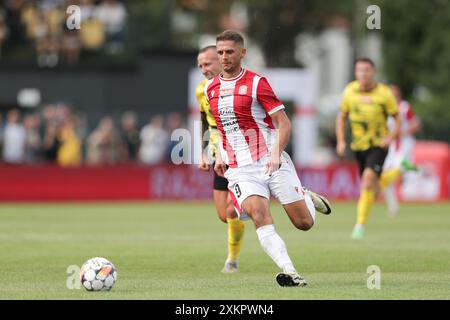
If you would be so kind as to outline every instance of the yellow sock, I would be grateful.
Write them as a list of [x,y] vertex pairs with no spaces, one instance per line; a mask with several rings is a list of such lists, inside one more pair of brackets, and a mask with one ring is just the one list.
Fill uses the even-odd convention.
[[357,224],[360,225],[365,225],[372,208],[375,201],[375,192],[372,190],[363,190],[359,198],[357,210]]
[[236,261],[238,259],[242,244],[245,227],[245,222],[240,220],[237,218],[231,219],[227,217],[228,229],[228,259]]
[[386,171],[381,174],[379,182],[381,189],[384,189],[395,181],[401,176],[401,172],[400,168],[395,168]]

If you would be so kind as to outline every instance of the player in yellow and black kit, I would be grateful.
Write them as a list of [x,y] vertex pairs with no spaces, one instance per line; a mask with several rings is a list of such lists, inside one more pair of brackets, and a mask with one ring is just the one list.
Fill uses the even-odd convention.
[[[355,62],[355,74],[356,80],[348,84],[344,91],[340,111],[336,120],[337,154],[343,157],[346,149],[345,134],[345,129],[347,118],[350,124],[352,139],[351,148],[354,152],[359,165],[361,178],[361,190],[357,210],[357,221],[352,233],[352,239],[361,239],[364,235],[365,225],[380,188],[384,188],[395,180],[399,171],[398,169],[382,172],[383,164],[387,155],[389,143],[397,137],[400,127],[400,120],[398,113],[396,100],[389,86],[375,82],[376,69],[372,60],[363,57]],[[388,132],[387,121],[389,115],[395,119],[395,124],[392,130]]]
[[[215,119],[211,112],[210,107],[203,90],[206,82],[218,75],[221,71],[221,66],[219,62],[215,46],[209,46],[200,50],[197,57],[197,61],[199,69],[206,78],[198,86],[196,90],[196,96],[200,108],[202,128],[202,156],[199,164],[199,168],[204,171],[209,171],[211,164],[209,159],[214,160],[218,151],[219,134],[217,130]],[[214,201],[219,218],[224,222],[228,224],[228,255],[222,272],[227,273],[238,272],[238,259],[242,243],[245,227],[244,221],[240,220],[234,208],[228,189],[228,180],[217,175],[214,169],[214,189],[213,193]],[[209,136],[208,140],[203,138],[209,130]]]

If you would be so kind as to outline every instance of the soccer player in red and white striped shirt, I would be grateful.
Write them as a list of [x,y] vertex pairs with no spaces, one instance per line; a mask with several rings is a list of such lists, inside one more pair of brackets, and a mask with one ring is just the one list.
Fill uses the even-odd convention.
[[[413,152],[416,139],[415,136],[421,129],[421,122],[419,117],[415,115],[412,105],[407,101],[403,99],[400,87],[396,85],[391,85],[390,87],[397,101],[398,107],[398,112],[400,119],[400,130],[399,135],[389,146],[388,154],[384,163],[383,170],[398,168],[397,173],[398,177],[392,182],[394,182],[398,179],[402,182],[404,174],[409,171],[417,171],[418,169],[413,163]],[[384,195],[388,208],[389,214],[392,216],[396,216],[399,210],[399,206],[393,183],[392,183],[384,188]],[[388,122],[388,126],[392,126],[392,123]]]
[[[288,154],[283,151],[289,139],[291,131],[291,123],[284,110],[284,105],[276,96],[265,78],[241,67],[242,61],[246,53],[242,36],[236,32],[229,30],[217,35],[216,42],[217,51],[222,68],[222,73],[205,84],[204,91],[217,124],[221,139],[215,169],[220,176],[225,176],[229,182],[228,187],[231,192],[237,210],[246,212],[253,220],[259,240],[264,250],[282,270],[275,278],[281,286],[303,286],[307,283],[297,272],[287,252],[285,243],[275,231],[273,219],[270,213],[270,194],[274,196],[280,201],[293,224],[299,229],[307,231],[314,225],[316,209],[328,215],[331,211],[327,200],[320,196],[303,188]],[[278,126],[277,130],[274,123]]]

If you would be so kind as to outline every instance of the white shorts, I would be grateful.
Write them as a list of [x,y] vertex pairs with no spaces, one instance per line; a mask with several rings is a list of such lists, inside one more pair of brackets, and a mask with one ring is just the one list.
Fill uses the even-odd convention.
[[257,195],[270,199],[271,193],[283,205],[295,202],[304,199],[304,196],[301,183],[297,175],[293,162],[287,153],[283,152],[281,158],[281,167],[270,176],[265,173],[268,155],[263,156],[259,161],[254,164],[236,168],[229,168],[225,173],[225,178],[229,180],[228,186],[236,208],[240,213],[243,201],[250,196]]
[[386,170],[394,168],[400,168],[402,160],[413,161],[414,140],[405,140],[406,141],[402,141],[401,146],[398,150],[393,142],[389,147],[389,151],[384,163],[383,169]]

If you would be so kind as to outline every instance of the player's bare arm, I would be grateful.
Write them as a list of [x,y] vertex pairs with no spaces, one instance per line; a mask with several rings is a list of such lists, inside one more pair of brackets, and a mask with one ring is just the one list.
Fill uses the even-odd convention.
[[400,132],[401,124],[401,122],[399,114],[393,115],[394,121],[395,119],[394,126],[387,136],[384,138],[380,145],[380,147],[387,149],[389,146],[389,144],[397,138]]
[[291,123],[284,110],[279,110],[271,115],[272,120],[277,124],[277,139],[275,144],[272,149],[268,162],[266,166],[266,174],[270,175],[274,172],[279,169],[281,162],[281,154],[285,148],[289,140],[291,132]]
[[336,136],[337,140],[336,151],[339,156],[343,157],[345,154],[346,147],[345,134],[345,127],[348,116],[347,112],[340,111],[338,114],[336,121]]
[[[216,172],[220,177],[224,177],[225,171],[227,170],[226,165],[223,160],[220,151],[218,151],[216,155],[215,166],[214,164],[214,169]],[[222,140],[220,136],[219,139],[219,146],[222,142]]]
[[198,163],[198,168],[201,170],[205,171],[209,171],[210,167],[207,153],[208,141],[210,139],[205,139],[205,135],[209,129],[208,128],[208,124],[205,112],[201,112],[201,139],[202,151],[199,164]]
[[414,117],[410,124],[409,128],[408,128],[399,134],[399,135],[404,136],[411,135],[415,135],[422,130],[422,125],[420,119],[416,117]]

